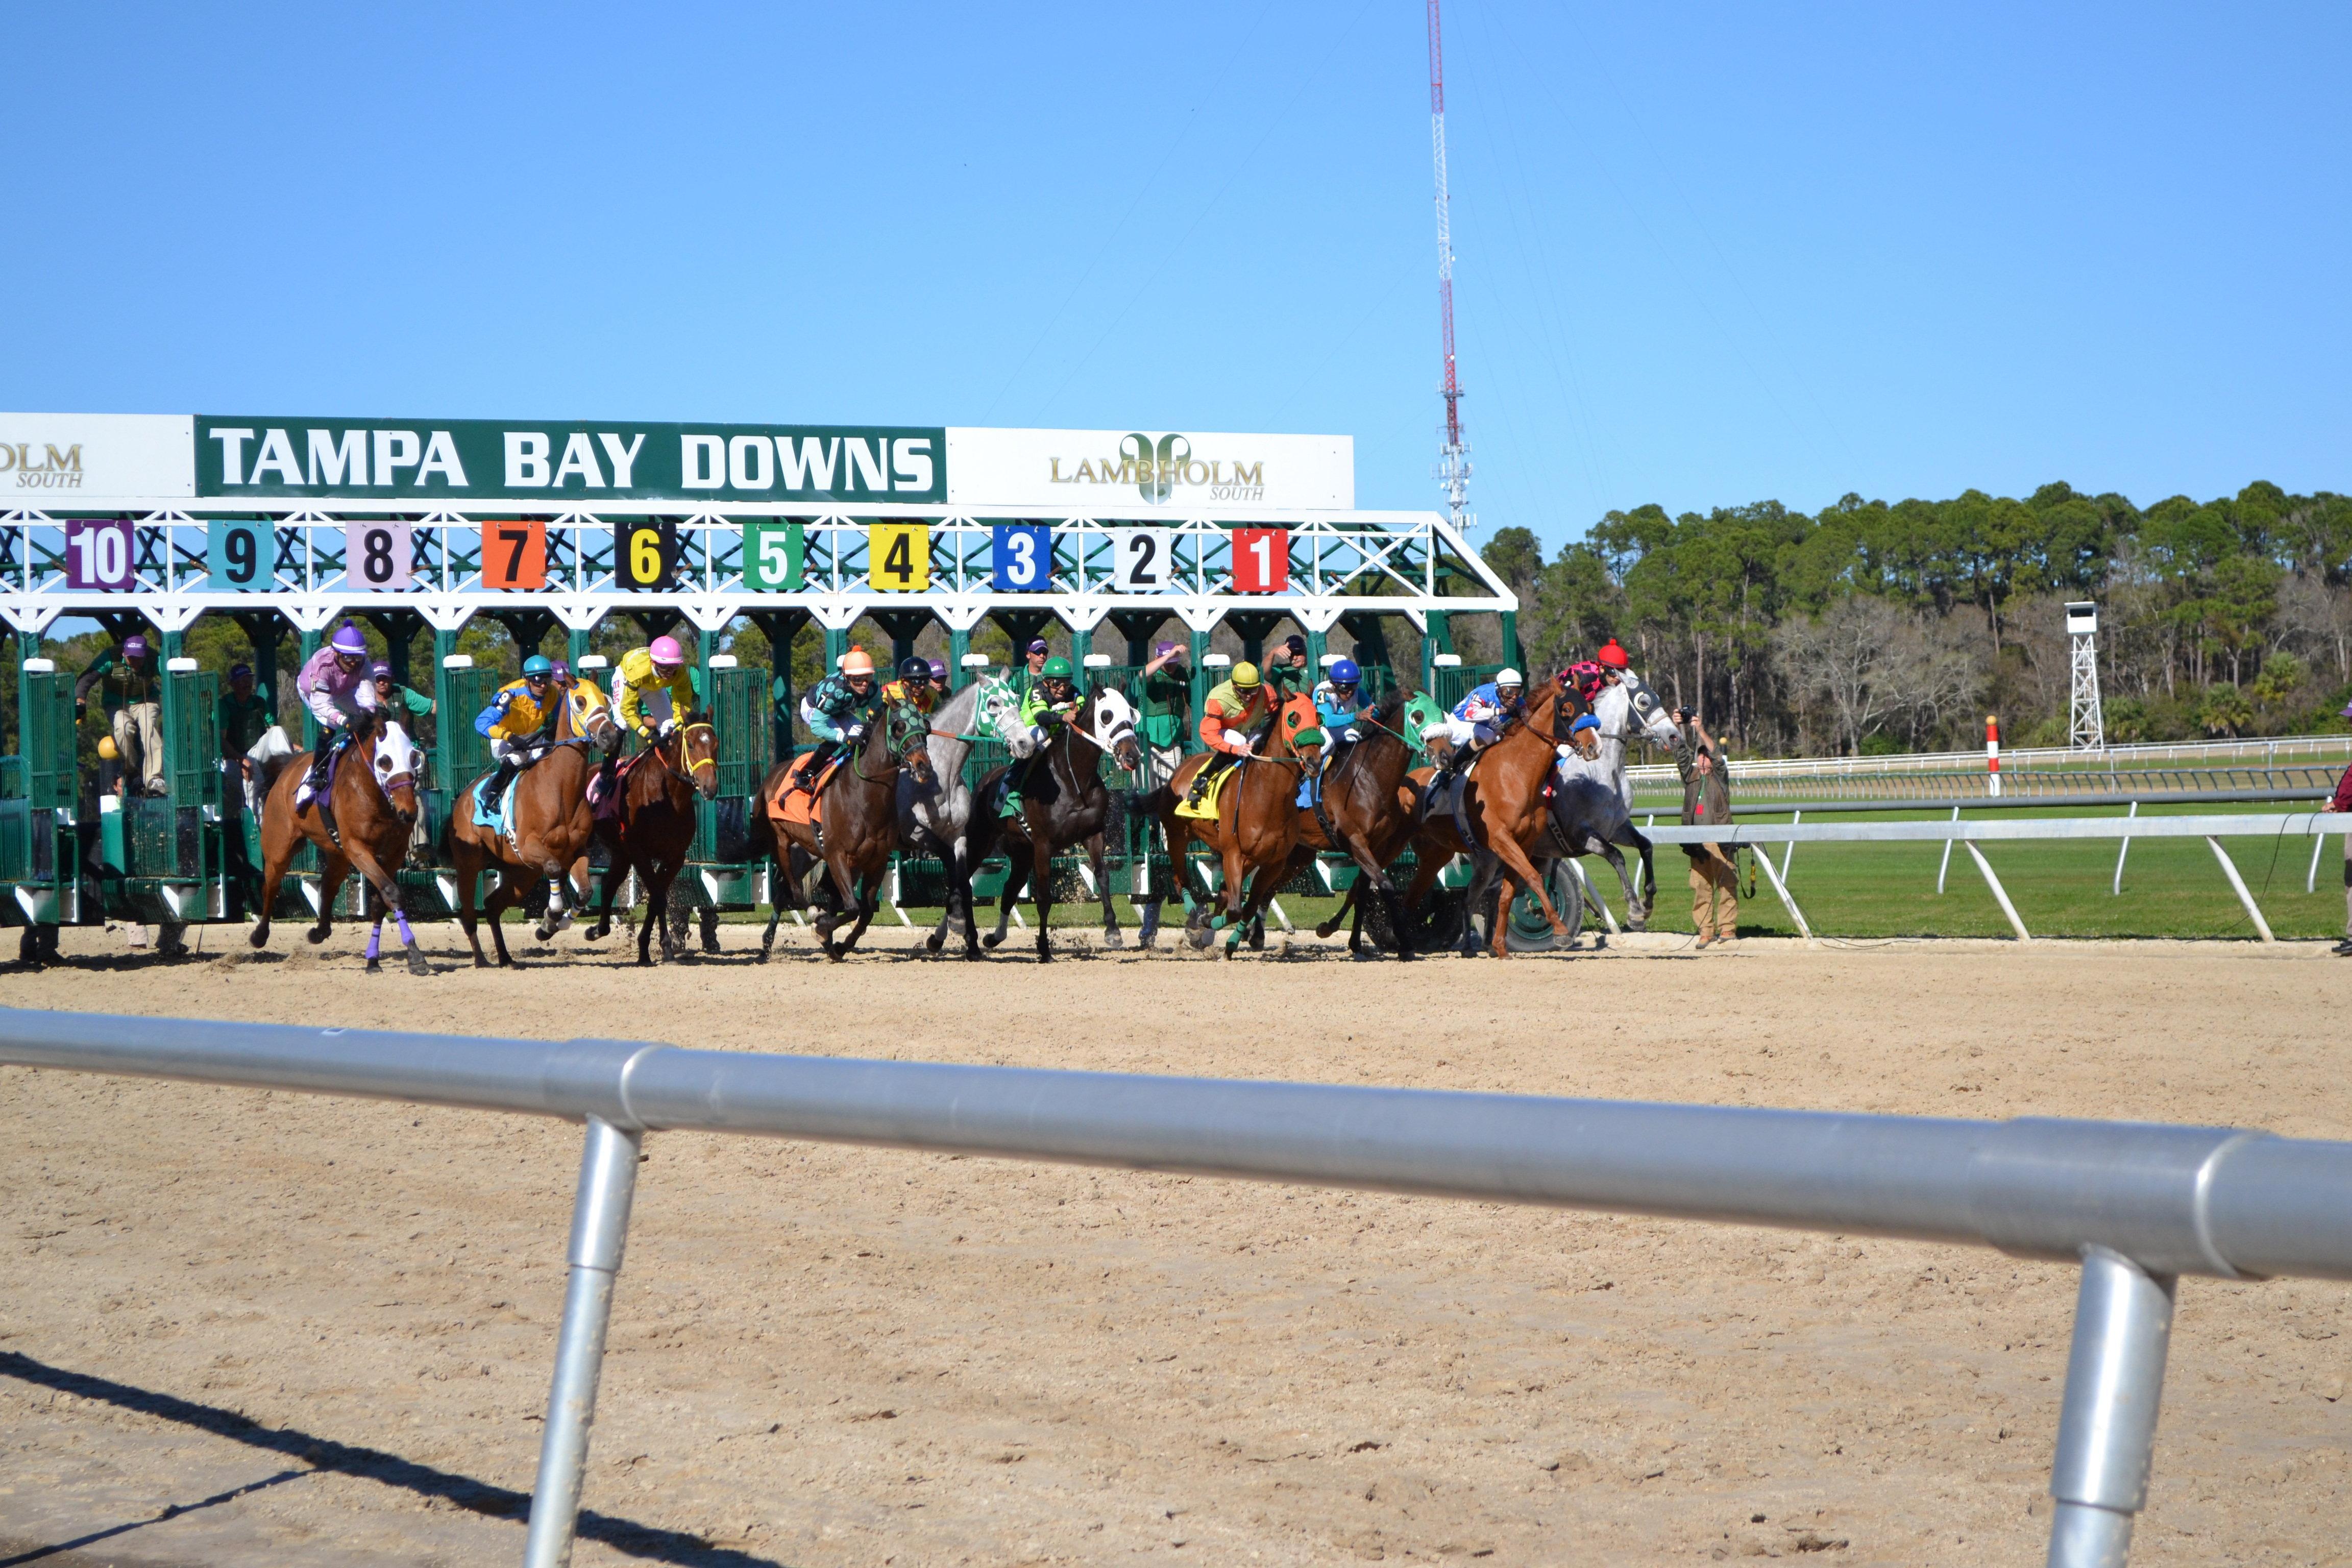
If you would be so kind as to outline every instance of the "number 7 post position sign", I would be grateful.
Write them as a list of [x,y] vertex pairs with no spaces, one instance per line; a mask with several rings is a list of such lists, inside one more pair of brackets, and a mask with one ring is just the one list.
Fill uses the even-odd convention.
[[1230,536],[1231,590],[1237,593],[1274,594],[1286,591],[1288,586],[1288,530],[1281,528],[1234,528]]

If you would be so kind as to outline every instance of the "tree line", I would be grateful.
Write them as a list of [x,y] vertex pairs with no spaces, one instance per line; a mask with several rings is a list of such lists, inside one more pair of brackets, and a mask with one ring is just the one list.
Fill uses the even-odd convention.
[[1951,500],[1885,502],[1850,494],[1813,516],[1769,501],[1672,516],[1656,504],[1612,513],[1548,561],[1530,530],[1499,528],[1480,552],[1520,594],[1519,638],[1531,663],[1551,668],[1616,636],[1663,695],[1700,710],[1749,752],[1840,753],[1948,749],[1974,744],[1985,714],[1997,712],[2012,744],[2066,742],[2072,672],[2063,605],[2095,601],[2106,734],[2110,741],[2170,740],[2343,728],[2336,714],[2352,696],[2352,499],[2328,492],[2297,496],[2261,481],[2209,502],[2178,495],[2144,508],[2116,493],[2090,496],[2054,482],[2019,500],[1970,490]]

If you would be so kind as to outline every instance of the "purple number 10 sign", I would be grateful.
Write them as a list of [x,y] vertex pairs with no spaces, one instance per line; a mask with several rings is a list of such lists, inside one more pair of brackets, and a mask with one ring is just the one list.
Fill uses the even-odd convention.
[[68,519],[66,522],[67,587],[76,590],[125,590],[135,586],[132,566],[132,524],[125,518]]

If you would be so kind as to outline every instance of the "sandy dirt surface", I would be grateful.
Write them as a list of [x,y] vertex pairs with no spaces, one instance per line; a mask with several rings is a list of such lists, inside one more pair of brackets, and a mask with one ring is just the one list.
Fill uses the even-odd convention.
[[[776,1564],[1421,1561],[1638,1563],[1771,1555],[1903,1564],[2039,1562],[2074,1285],[2071,1271],[1984,1251],[686,1134],[649,1139],[588,1480],[582,1563]],[[920,962],[891,950],[828,967],[799,948],[764,967],[736,954],[644,972],[561,941],[520,973],[463,971],[454,931],[425,933],[443,973],[362,975],[352,932],[314,953],[287,927],[260,961],[118,962],[119,939],[79,938],[79,967],[0,975],[5,1005],[551,1037],[616,1034],[704,1047],[1978,1117],[2024,1113],[2244,1123],[2304,1136],[2352,1137],[2341,1032],[2352,972],[2310,946],[1948,943],[1688,952],[1678,938],[1594,957],[1354,963],[1303,942],[1287,961],[1091,956],[1063,963]],[[490,1563],[515,1559],[543,1409],[579,1132],[516,1117],[0,1069],[0,1557],[78,1542],[43,1563]],[[2352,1449],[2345,1286],[2184,1281],[2141,1564],[2346,1563]]]

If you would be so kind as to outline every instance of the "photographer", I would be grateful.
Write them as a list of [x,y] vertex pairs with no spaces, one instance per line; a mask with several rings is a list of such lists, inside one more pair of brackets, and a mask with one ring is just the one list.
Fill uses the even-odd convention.
[[[1707,733],[1693,710],[1685,707],[1676,715],[1681,732],[1675,758],[1684,786],[1683,823],[1686,826],[1728,825],[1732,819],[1727,771],[1719,744]],[[1718,843],[1683,846],[1690,863],[1689,882],[1693,894],[1693,915],[1699,950],[1736,941],[1738,926],[1738,879],[1735,864]]]

